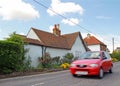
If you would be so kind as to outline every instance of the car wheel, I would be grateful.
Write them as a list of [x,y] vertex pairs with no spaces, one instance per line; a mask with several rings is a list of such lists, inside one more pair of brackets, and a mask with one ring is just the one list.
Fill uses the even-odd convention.
[[103,69],[101,68],[100,67],[99,74],[99,78],[102,79],[104,75]]
[[113,73],[113,67],[111,67],[109,71],[109,73]]

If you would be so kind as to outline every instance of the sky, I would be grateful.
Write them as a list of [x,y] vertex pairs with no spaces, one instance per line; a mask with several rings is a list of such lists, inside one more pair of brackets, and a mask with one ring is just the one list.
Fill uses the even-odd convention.
[[114,38],[114,50],[116,47],[120,47],[120,23],[119,25],[120,19],[120,10],[119,12],[120,4],[120,0],[0,0],[0,40],[2,40],[7,37],[14,32],[19,33],[17,34],[27,35],[31,27],[52,33],[52,31],[54,24],[60,24],[60,26],[61,34],[65,34],[77,32],[81,32],[82,37],[85,38],[87,35],[89,33],[94,36],[107,45],[108,49],[112,52],[113,48],[113,43],[112,39]]

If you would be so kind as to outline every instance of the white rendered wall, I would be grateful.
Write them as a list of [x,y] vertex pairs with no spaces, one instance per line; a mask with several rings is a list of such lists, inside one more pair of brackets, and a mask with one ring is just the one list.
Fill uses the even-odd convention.
[[29,49],[28,53],[25,55],[30,56],[31,60],[32,61],[31,66],[35,67],[39,64],[38,57],[41,57],[42,55],[42,50],[41,46],[33,45],[29,45],[31,44],[27,45],[26,44],[25,49]]
[[39,40],[38,36],[36,34],[33,30],[34,29],[30,29],[29,33],[27,34],[27,38],[38,39]]
[[47,52],[51,55],[51,57],[59,56],[62,57],[70,51],[71,50],[61,49],[51,48],[47,48],[46,51]]
[[100,51],[100,45],[92,45],[88,46],[88,48],[92,51]]
[[[27,45],[26,44],[25,49],[29,49],[28,54],[27,52],[26,56],[30,56],[32,63],[31,61],[31,66],[36,67],[37,67],[38,63],[39,65],[38,57],[41,57],[42,55],[42,50],[41,46],[31,45]],[[52,48],[46,48],[46,52],[48,52],[49,53],[51,57],[60,56],[61,58],[71,50],[60,49]]]
[[[63,49],[51,48],[47,47],[46,50],[47,53],[48,51],[52,58],[53,57],[58,56],[62,57],[66,54],[69,53],[73,53],[75,57],[76,56],[79,56],[81,53],[86,52],[85,47],[83,45],[81,40],[79,36],[78,36],[75,41],[75,42],[72,47],[71,50]],[[30,45],[26,45],[25,48],[29,49],[29,53],[28,51],[27,56],[30,56],[31,58],[32,63],[30,64],[34,67],[37,67],[38,63],[39,65],[38,57],[41,57],[42,55],[42,47],[40,46],[34,45],[28,44]],[[37,37],[33,30],[31,28],[31,30],[28,35],[29,38],[32,38],[37,39]]]
[[73,56],[77,57],[82,53],[86,52],[86,50],[79,36],[76,38],[76,40],[72,47],[71,52],[75,55]]

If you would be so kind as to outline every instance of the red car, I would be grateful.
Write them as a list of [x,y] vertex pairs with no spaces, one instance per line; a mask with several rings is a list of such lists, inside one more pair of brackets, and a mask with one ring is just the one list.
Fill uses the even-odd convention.
[[70,71],[73,76],[82,75],[96,75],[100,78],[103,78],[104,74],[104,72],[108,72],[108,70],[111,74],[112,72],[112,68],[113,66],[112,61],[110,56],[107,52],[103,51],[89,51],[87,52],[86,52],[82,54],[81,55],[78,59],[72,62],[70,66]]

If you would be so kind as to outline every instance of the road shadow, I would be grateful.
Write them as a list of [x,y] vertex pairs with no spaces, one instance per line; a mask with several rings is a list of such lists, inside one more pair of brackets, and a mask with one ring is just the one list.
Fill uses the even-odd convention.
[[[91,79],[95,79],[102,80],[97,76],[91,76],[83,75],[79,75],[74,77],[73,75],[74,78],[78,78]],[[106,72],[105,71],[104,76],[102,79],[104,79],[110,76],[112,73]]]

